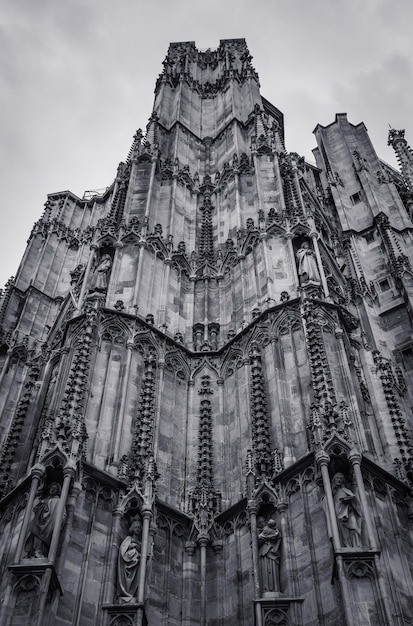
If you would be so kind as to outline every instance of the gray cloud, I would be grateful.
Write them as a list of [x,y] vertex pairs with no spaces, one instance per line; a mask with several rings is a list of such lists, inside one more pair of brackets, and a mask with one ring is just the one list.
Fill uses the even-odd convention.
[[246,37],[259,75],[263,95],[285,113],[287,147],[312,159],[311,149],[315,144],[312,131],[317,123],[329,124],[337,111],[347,110],[351,122],[365,121],[379,154],[394,163],[386,145],[387,122],[404,128],[411,120],[413,44],[410,29],[413,16],[413,4],[408,0],[345,0],[290,0],[257,0],[253,5],[245,0],[174,0],[158,0],[152,3],[141,0],[73,0],[61,2],[54,0],[16,0],[3,5],[0,26],[0,90],[0,121],[2,141],[0,145],[1,199],[0,226],[7,239],[2,247],[1,284],[16,270],[33,223],[40,216],[47,193],[68,189],[81,196],[85,189],[104,188],[113,180],[118,162],[126,157],[134,131],[145,126],[152,109],[154,84],[170,41],[194,40],[200,48],[217,46],[221,38]]

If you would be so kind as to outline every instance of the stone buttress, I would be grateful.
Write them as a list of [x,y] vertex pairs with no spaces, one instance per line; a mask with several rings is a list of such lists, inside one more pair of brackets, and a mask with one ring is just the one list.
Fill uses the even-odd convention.
[[228,39],[215,50],[199,51],[193,42],[171,43],[156,85],[154,106],[145,132],[136,131],[126,161],[119,164],[113,183],[102,193],[87,193],[82,199],[67,191],[49,195],[42,216],[34,226],[17,275],[8,281],[0,303],[0,502],[1,624],[48,626],[188,626],[313,625],[386,626],[412,623],[412,526],[413,286],[411,152],[401,130],[389,135],[400,161],[401,173],[379,160],[363,124],[352,125],[342,113],[328,126],[316,126],[315,165],[285,148],[283,114],[260,94],[259,80],[244,39]]

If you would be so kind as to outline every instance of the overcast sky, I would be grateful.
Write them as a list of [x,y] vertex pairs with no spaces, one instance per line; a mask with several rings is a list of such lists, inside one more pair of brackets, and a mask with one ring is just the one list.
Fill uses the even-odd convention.
[[104,188],[113,181],[118,163],[126,158],[135,130],[140,127],[144,129],[152,109],[154,85],[170,41],[194,40],[198,48],[217,47],[220,39],[245,37],[261,82],[261,93],[284,113],[287,150],[298,152],[310,160],[315,142],[312,132],[317,123],[326,125],[332,122],[336,112],[347,112],[349,121],[356,124],[364,120],[379,156],[391,164],[396,164],[392,150],[387,147],[388,123],[397,128],[406,128],[406,138],[413,145],[413,0],[182,0],[0,0],[0,168],[1,196],[0,225],[2,238],[0,272],[0,287],[17,269],[33,224],[40,217],[47,194],[68,189],[81,197],[85,190]]

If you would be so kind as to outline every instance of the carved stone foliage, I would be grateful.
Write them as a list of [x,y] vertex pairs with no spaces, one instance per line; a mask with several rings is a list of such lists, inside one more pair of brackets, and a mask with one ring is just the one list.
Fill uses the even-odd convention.
[[156,362],[154,352],[150,350],[146,352],[144,363],[144,372],[140,396],[140,400],[136,417],[134,421],[134,431],[131,452],[129,458],[128,476],[131,484],[137,480],[143,480],[149,460],[153,457],[153,443],[155,423],[156,389],[156,380],[155,376],[156,368]]
[[288,154],[281,153],[279,156],[279,161],[280,171],[283,187],[286,214],[292,226],[300,223],[307,225],[305,210],[301,199],[300,188],[295,176],[296,166],[296,161],[294,157],[294,153]]
[[251,371],[251,395],[252,444],[256,478],[270,477],[274,471],[273,464],[272,444],[270,434],[265,383],[261,359],[257,343],[253,342],[250,353]]
[[84,414],[87,396],[87,387],[90,371],[91,360],[97,324],[97,310],[90,305],[86,310],[85,316],[79,334],[74,343],[74,353],[61,405],[56,417],[51,415],[47,418],[42,431],[42,445],[40,451],[41,456],[58,443],[67,453],[77,460],[80,456],[85,455],[85,449],[87,437],[86,428],[84,421]]
[[57,218],[48,219],[46,215],[36,222],[31,232],[29,242],[32,237],[38,236],[45,239],[51,234],[55,234],[58,239],[66,242],[69,246],[74,239],[79,240],[82,242],[91,242],[93,231],[87,230],[80,232],[75,232],[75,230],[66,225],[61,219]]
[[16,410],[7,435],[2,445],[0,452],[0,498],[4,496],[14,485],[14,478],[10,473],[17,449],[19,445],[24,426],[26,416],[33,401],[33,397],[36,391],[36,383],[40,375],[41,369],[40,364],[37,360],[30,363],[27,375]]
[[381,212],[376,218],[376,222],[387,252],[390,262],[391,272],[395,279],[395,282],[398,287],[403,287],[403,281],[401,280],[407,273],[411,277],[413,273],[409,257],[403,252],[399,242],[396,237],[388,216]]
[[15,279],[12,275],[7,281],[5,285],[4,290],[1,290],[0,307],[0,329],[1,331],[0,336],[3,341],[5,334],[3,328],[3,324],[4,318],[11,295],[12,295]]
[[221,503],[221,494],[214,489],[214,463],[212,447],[212,409],[210,397],[213,393],[211,386],[211,380],[209,375],[205,374],[201,377],[201,386],[198,392],[200,399],[200,409],[198,442],[197,483],[190,496],[191,510],[194,516],[194,522],[197,529],[200,534],[204,535],[208,533],[211,527],[214,515],[220,511]]
[[[117,224],[119,224],[123,217],[124,208],[128,189],[131,169],[129,161],[126,163],[120,163],[118,167],[117,176],[117,186],[115,194],[113,198],[110,212],[108,217],[113,220]],[[138,138],[135,135],[134,139],[137,143]]]
[[372,353],[376,368],[379,373],[382,386],[399,449],[400,457],[395,459],[395,464],[398,475],[402,480],[406,480],[413,485],[413,466],[412,459],[413,447],[411,438],[411,434],[406,424],[406,420],[400,407],[399,401],[395,392],[395,381],[392,369],[391,363],[382,356],[380,352],[376,350]]
[[306,325],[306,340],[313,390],[313,402],[310,408],[310,416],[308,428],[311,434],[311,443],[314,449],[322,445],[337,433],[344,439],[350,442],[352,433],[351,429],[352,425],[347,404],[343,401],[338,405],[329,363],[324,343],[323,333],[330,330],[331,320],[326,320],[313,302],[306,300],[303,305],[302,315]]
[[[164,82],[174,88],[182,81],[186,83],[203,98],[213,98],[227,86],[230,78],[234,78],[242,84],[247,78],[253,78],[258,81],[258,77],[251,63],[252,57],[249,52],[244,39],[222,41],[217,49],[209,49],[205,51],[197,50],[192,42],[171,44],[167,55],[163,63],[163,70],[157,81],[155,91],[156,93]],[[218,69],[217,78],[213,83],[208,80],[198,80],[199,72],[208,69],[215,73]]]
[[306,325],[307,334],[306,335],[308,355],[313,387],[314,404],[321,406],[328,402],[336,405],[336,398],[330,369],[324,345],[324,341],[322,331],[322,322],[319,316],[316,308],[312,302],[307,300],[303,305],[302,315]]

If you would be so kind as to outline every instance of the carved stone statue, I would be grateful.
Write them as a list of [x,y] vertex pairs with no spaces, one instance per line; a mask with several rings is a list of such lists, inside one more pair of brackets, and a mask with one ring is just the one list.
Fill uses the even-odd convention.
[[101,259],[94,271],[91,279],[90,290],[91,291],[103,292],[107,290],[108,282],[108,277],[112,264],[112,260],[109,254],[104,254]]
[[141,522],[139,517],[135,517],[132,521],[129,528],[129,534],[120,545],[118,559],[118,596],[120,601],[125,603],[132,602],[136,595],[138,589],[139,579],[139,569],[141,553],[140,551],[142,527]]
[[56,386],[58,375],[58,369],[56,366],[52,373],[46,395],[43,407],[43,413],[46,414],[51,406],[56,390]]
[[310,281],[320,283],[320,277],[315,256],[308,242],[304,241],[296,254],[298,269],[298,273],[301,284]]
[[266,520],[263,518],[258,518],[258,525],[259,532],[257,537],[259,550],[258,552],[259,560],[259,567],[261,583],[261,588],[263,593],[280,591],[280,562],[281,540],[281,534],[276,525],[276,522],[272,519]]
[[349,489],[345,487],[345,476],[341,473],[336,473],[332,480],[332,489],[335,511],[341,540],[344,547],[358,547],[362,545],[361,536],[362,515],[361,514],[360,504],[356,495]]
[[47,557],[55,524],[57,512],[61,491],[61,486],[57,483],[52,483],[49,488],[47,497],[40,499],[33,509],[33,514],[28,527],[28,534],[25,545],[25,549],[27,556],[36,558]]

